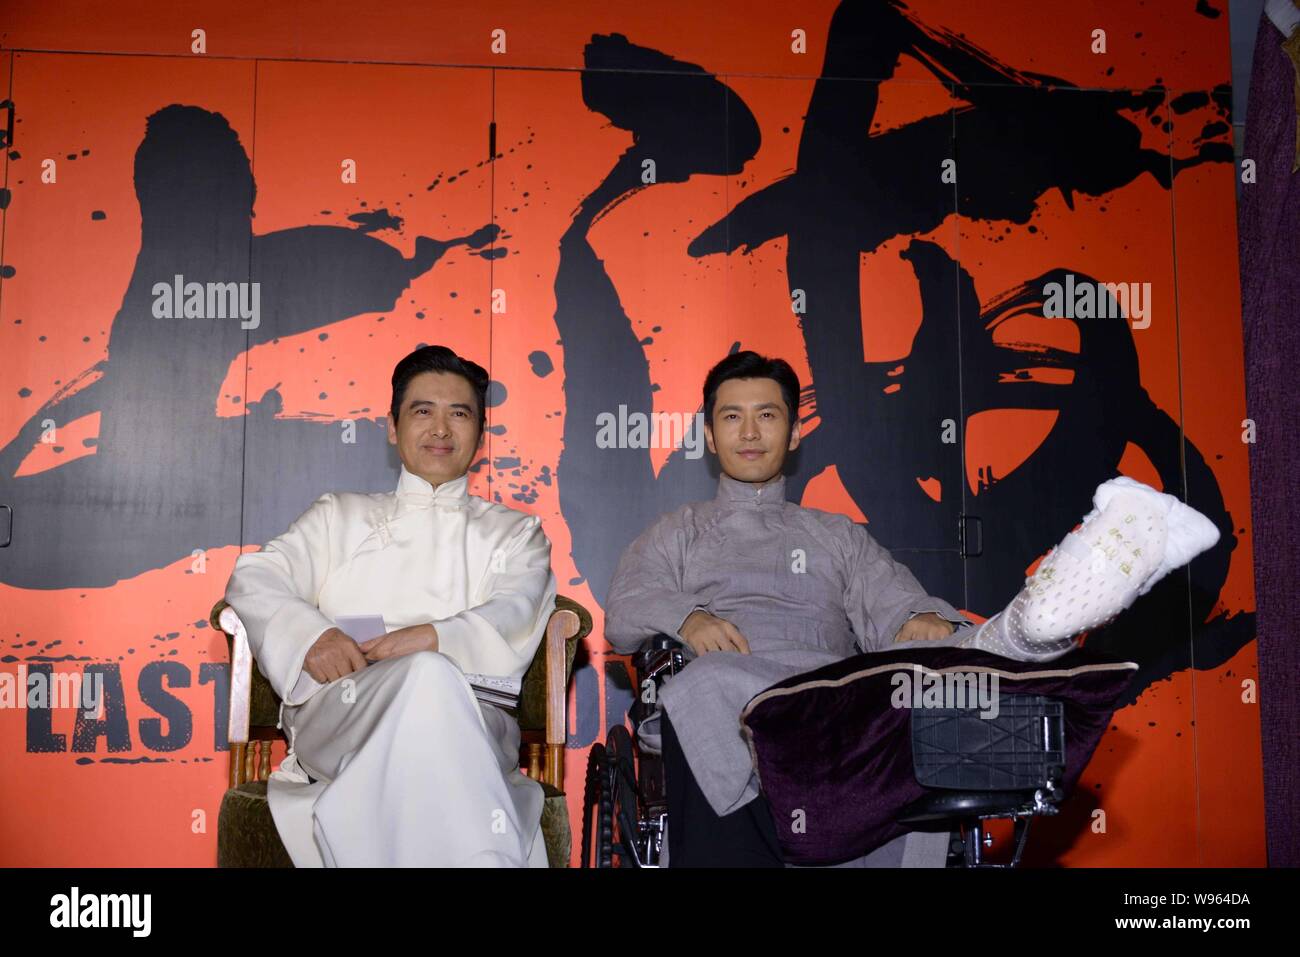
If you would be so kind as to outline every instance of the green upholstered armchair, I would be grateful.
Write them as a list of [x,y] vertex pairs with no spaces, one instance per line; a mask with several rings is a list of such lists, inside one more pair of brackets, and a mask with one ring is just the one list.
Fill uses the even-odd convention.
[[[213,608],[209,620],[214,628],[226,634],[230,650],[230,701],[228,738],[231,757],[229,783],[218,814],[218,867],[293,867],[275,826],[267,800],[267,780],[270,774],[272,745],[286,739],[277,725],[281,701],[254,662],[244,628],[234,609],[221,600]],[[541,784],[546,795],[541,824],[551,867],[568,867],[572,838],[563,784],[567,721],[566,692],[578,641],[591,632],[591,616],[581,604],[559,595],[543,640],[524,679],[517,717],[521,731],[521,768]]]

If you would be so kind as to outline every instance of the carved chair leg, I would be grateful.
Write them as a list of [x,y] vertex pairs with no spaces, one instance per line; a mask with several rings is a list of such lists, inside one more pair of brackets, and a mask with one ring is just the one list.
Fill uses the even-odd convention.
[[270,739],[261,741],[261,751],[258,770],[258,775],[257,779],[260,781],[267,781],[270,775],[272,760],[272,751],[274,742]]
[[231,751],[229,781],[229,787],[235,787],[244,782],[245,778],[242,772],[245,766],[247,743],[233,743],[229,744]]
[[531,742],[527,744],[528,756],[528,764],[527,773],[530,778],[540,781],[543,779],[542,754],[542,744],[535,742]]
[[547,743],[546,748],[546,765],[543,780],[559,790],[564,788],[564,762],[565,744]]

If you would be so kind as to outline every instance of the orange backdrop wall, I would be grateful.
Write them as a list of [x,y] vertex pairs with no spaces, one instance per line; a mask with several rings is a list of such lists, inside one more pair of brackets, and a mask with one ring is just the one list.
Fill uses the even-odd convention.
[[[327,3],[44,4],[9,11],[0,30],[0,82],[13,123],[4,159],[0,287],[0,502],[11,507],[9,547],[0,549],[0,671],[102,674],[110,695],[103,723],[66,709],[0,708],[0,865],[213,865],[216,815],[225,787],[226,642],[205,624],[237,556],[274,536],[326,489],[392,490],[397,468],[381,437],[393,363],[420,343],[444,343],[490,368],[489,434],[470,491],[543,517],[561,590],[591,608],[596,622],[570,687],[567,794],[577,823],[587,750],[628,712],[626,666],[602,641],[601,606],[616,554],[655,514],[711,492],[707,460],[670,447],[598,449],[594,413],[697,412],[703,373],[734,347],[787,357],[801,375],[806,442],[790,485],[802,502],[862,520],[931,589],[978,616],[998,611],[1041,555],[1088,510],[1094,485],[1119,471],[1183,497],[1221,526],[1222,541],[1089,641],[1143,667],[1062,817],[1036,824],[1032,863],[1068,865],[1263,865],[1263,808],[1232,149],[1226,4],[1083,2],[1052,8],[1029,2],[591,3]],[[260,283],[260,322],[156,319],[154,284],[184,274]],[[1117,319],[1047,316],[1045,285],[1066,278],[1121,283],[1143,298]]]

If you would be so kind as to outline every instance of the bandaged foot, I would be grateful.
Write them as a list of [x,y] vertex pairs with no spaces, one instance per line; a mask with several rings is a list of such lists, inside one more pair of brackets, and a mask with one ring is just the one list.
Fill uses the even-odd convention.
[[1079,633],[1108,622],[1171,572],[1218,542],[1219,530],[1208,518],[1177,499],[1122,475],[1101,484],[1094,494],[1094,509],[1042,561],[1007,608],[983,624],[966,645],[1021,660],[1049,660],[1069,651]]

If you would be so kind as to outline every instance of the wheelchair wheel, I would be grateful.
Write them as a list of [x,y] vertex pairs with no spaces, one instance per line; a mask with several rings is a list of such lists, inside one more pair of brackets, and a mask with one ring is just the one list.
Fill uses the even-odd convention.
[[580,867],[585,868],[606,866],[593,857],[593,851],[609,843],[600,835],[608,826],[608,818],[602,813],[601,798],[607,760],[605,746],[596,742],[590,750],[585,779],[582,827],[580,853]]
[[600,868],[639,866],[640,813],[632,738],[625,727],[620,725],[610,729],[605,745],[595,744],[590,752],[584,798],[583,828],[581,854],[582,866]]
[[627,729],[621,724],[610,729],[606,744],[606,750],[610,765],[608,778],[610,785],[611,809],[611,855],[614,861],[608,866],[619,867],[640,867],[640,811],[633,741]]

